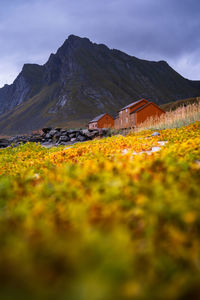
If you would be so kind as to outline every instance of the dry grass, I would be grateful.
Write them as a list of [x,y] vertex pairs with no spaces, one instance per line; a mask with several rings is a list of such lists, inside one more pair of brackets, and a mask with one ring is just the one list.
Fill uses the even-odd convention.
[[198,104],[200,101],[200,97],[195,97],[191,98],[181,99],[176,101],[170,102],[159,106],[165,111],[173,111],[180,107],[181,107],[185,105],[189,106],[187,105]]
[[135,131],[139,131],[145,129],[151,129],[153,130],[157,129],[159,130],[167,128],[178,128],[182,126],[190,124],[196,121],[200,121],[200,102],[196,104],[192,104],[185,107],[183,106],[176,109],[177,110],[167,112],[159,117],[150,118],[148,119],[137,127]]

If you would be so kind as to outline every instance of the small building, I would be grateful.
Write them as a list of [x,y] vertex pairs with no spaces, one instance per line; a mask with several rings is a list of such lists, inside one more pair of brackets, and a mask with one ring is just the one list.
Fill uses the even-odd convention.
[[89,122],[88,127],[90,129],[107,128],[113,128],[114,126],[114,120],[109,114],[105,113],[106,114],[102,114],[96,117],[92,120]]
[[115,118],[115,127],[116,129],[123,128],[129,128],[134,127],[143,122],[148,118],[158,116],[166,112],[159,107],[159,106],[152,102],[150,102],[145,99],[141,99],[128,105],[122,108],[119,112],[118,117]]
[[120,123],[119,114],[117,114],[114,119],[114,128],[116,129],[120,129]]

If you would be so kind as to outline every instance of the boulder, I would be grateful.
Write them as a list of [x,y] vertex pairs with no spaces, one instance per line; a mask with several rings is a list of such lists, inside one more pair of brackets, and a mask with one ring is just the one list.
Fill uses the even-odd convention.
[[89,135],[90,131],[87,129],[82,129],[84,130],[80,130],[80,134],[86,136],[87,136],[88,133]]
[[4,148],[9,146],[10,144],[10,142],[6,139],[0,139],[0,148]]
[[80,131],[78,130],[74,130],[71,129],[67,130],[68,134],[75,134]]
[[52,130],[52,128],[50,127],[45,127],[47,128],[42,128],[42,131],[46,134]]
[[106,136],[108,132],[108,129],[106,128],[103,128],[99,129],[99,136],[102,136],[100,137],[105,136]]
[[68,136],[60,136],[59,141],[59,143],[63,142],[67,142],[71,140],[70,139]]
[[61,135],[61,132],[57,132],[54,136],[55,141],[57,142],[59,139]]
[[98,136],[99,135],[99,131],[95,130],[91,131],[88,130],[87,134],[84,135],[89,139],[93,139],[93,138]]
[[[82,142],[88,140],[90,140],[98,136],[106,136],[108,130],[106,129],[84,129],[74,130],[72,129],[68,130],[59,128],[53,129],[51,127],[47,127],[42,129],[42,133],[40,132],[34,132],[30,135],[21,135],[12,137],[8,139],[0,139],[0,148],[6,147],[12,144],[16,146],[20,144],[24,144],[28,142],[39,142],[42,144],[46,144],[67,145],[72,144],[78,142]],[[159,133],[153,133],[152,136],[157,135],[159,135]]]
[[71,138],[71,142],[74,142],[78,140],[75,138]]
[[57,133],[57,131],[53,129],[48,133],[52,138],[56,133]]
[[47,139],[51,138],[51,136],[48,132],[45,136],[45,139]]
[[76,138],[80,135],[80,131],[77,131],[75,134]]
[[68,131],[66,130],[60,130],[61,135],[66,136],[68,135]]
[[70,140],[72,138],[74,138],[76,137],[76,133],[70,133],[69,136]]
[[150,135],[152,136],[160,136],[160,133],[158,132],[154,132],[154,133]]
[[88,139],[84,136],[80,135],[77,136],[77,141],[78,141],[82,142],[87,140]]
[[27,141],[34,142],[42,142],[43,138],[42,136],[31,136],[30,139],[29,137]]

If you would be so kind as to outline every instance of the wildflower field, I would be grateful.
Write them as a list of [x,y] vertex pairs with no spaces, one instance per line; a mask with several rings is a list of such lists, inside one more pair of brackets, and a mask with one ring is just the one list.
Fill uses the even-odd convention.
[[[47,149],[35,144],[27,144],[13,148],[0,149],[0,299],[58,299],[81,300],[176,299],[200,299],[200,121],[185,127],[160,131],[160,136],[151,136],[152,131],[144,131],[126,136],[117,136],[76,144],[70,147],[60,147]],[[159,145],[158,141],[168,141],[159,151],[149,154],[145,152]]]

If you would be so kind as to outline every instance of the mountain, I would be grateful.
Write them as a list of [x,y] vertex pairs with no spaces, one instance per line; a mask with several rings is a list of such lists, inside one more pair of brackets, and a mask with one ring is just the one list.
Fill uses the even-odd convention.
[[192,81],[184,78],[175,71],[164,61],[155,62],[140,59],[126,54],[116,49],[109,49],[106,45],[93,43],[88,39],[70,35],[68,38],[55,54],[51,54],[46,64],[41,66],[36,64],[25,64],[22,70],[15,80],[12,85],[6,85],[0,89],[0,134],[8,134],[23,133],[40,128],[43,126],[63,126],[74,127],[85,126],[87,121],[99,114],[106,112],[114,114],[122,107],[131,102],[143,97],[153,101],[158,104],[163,104],[173,100],[199,96],[200,94],[200,81]]

